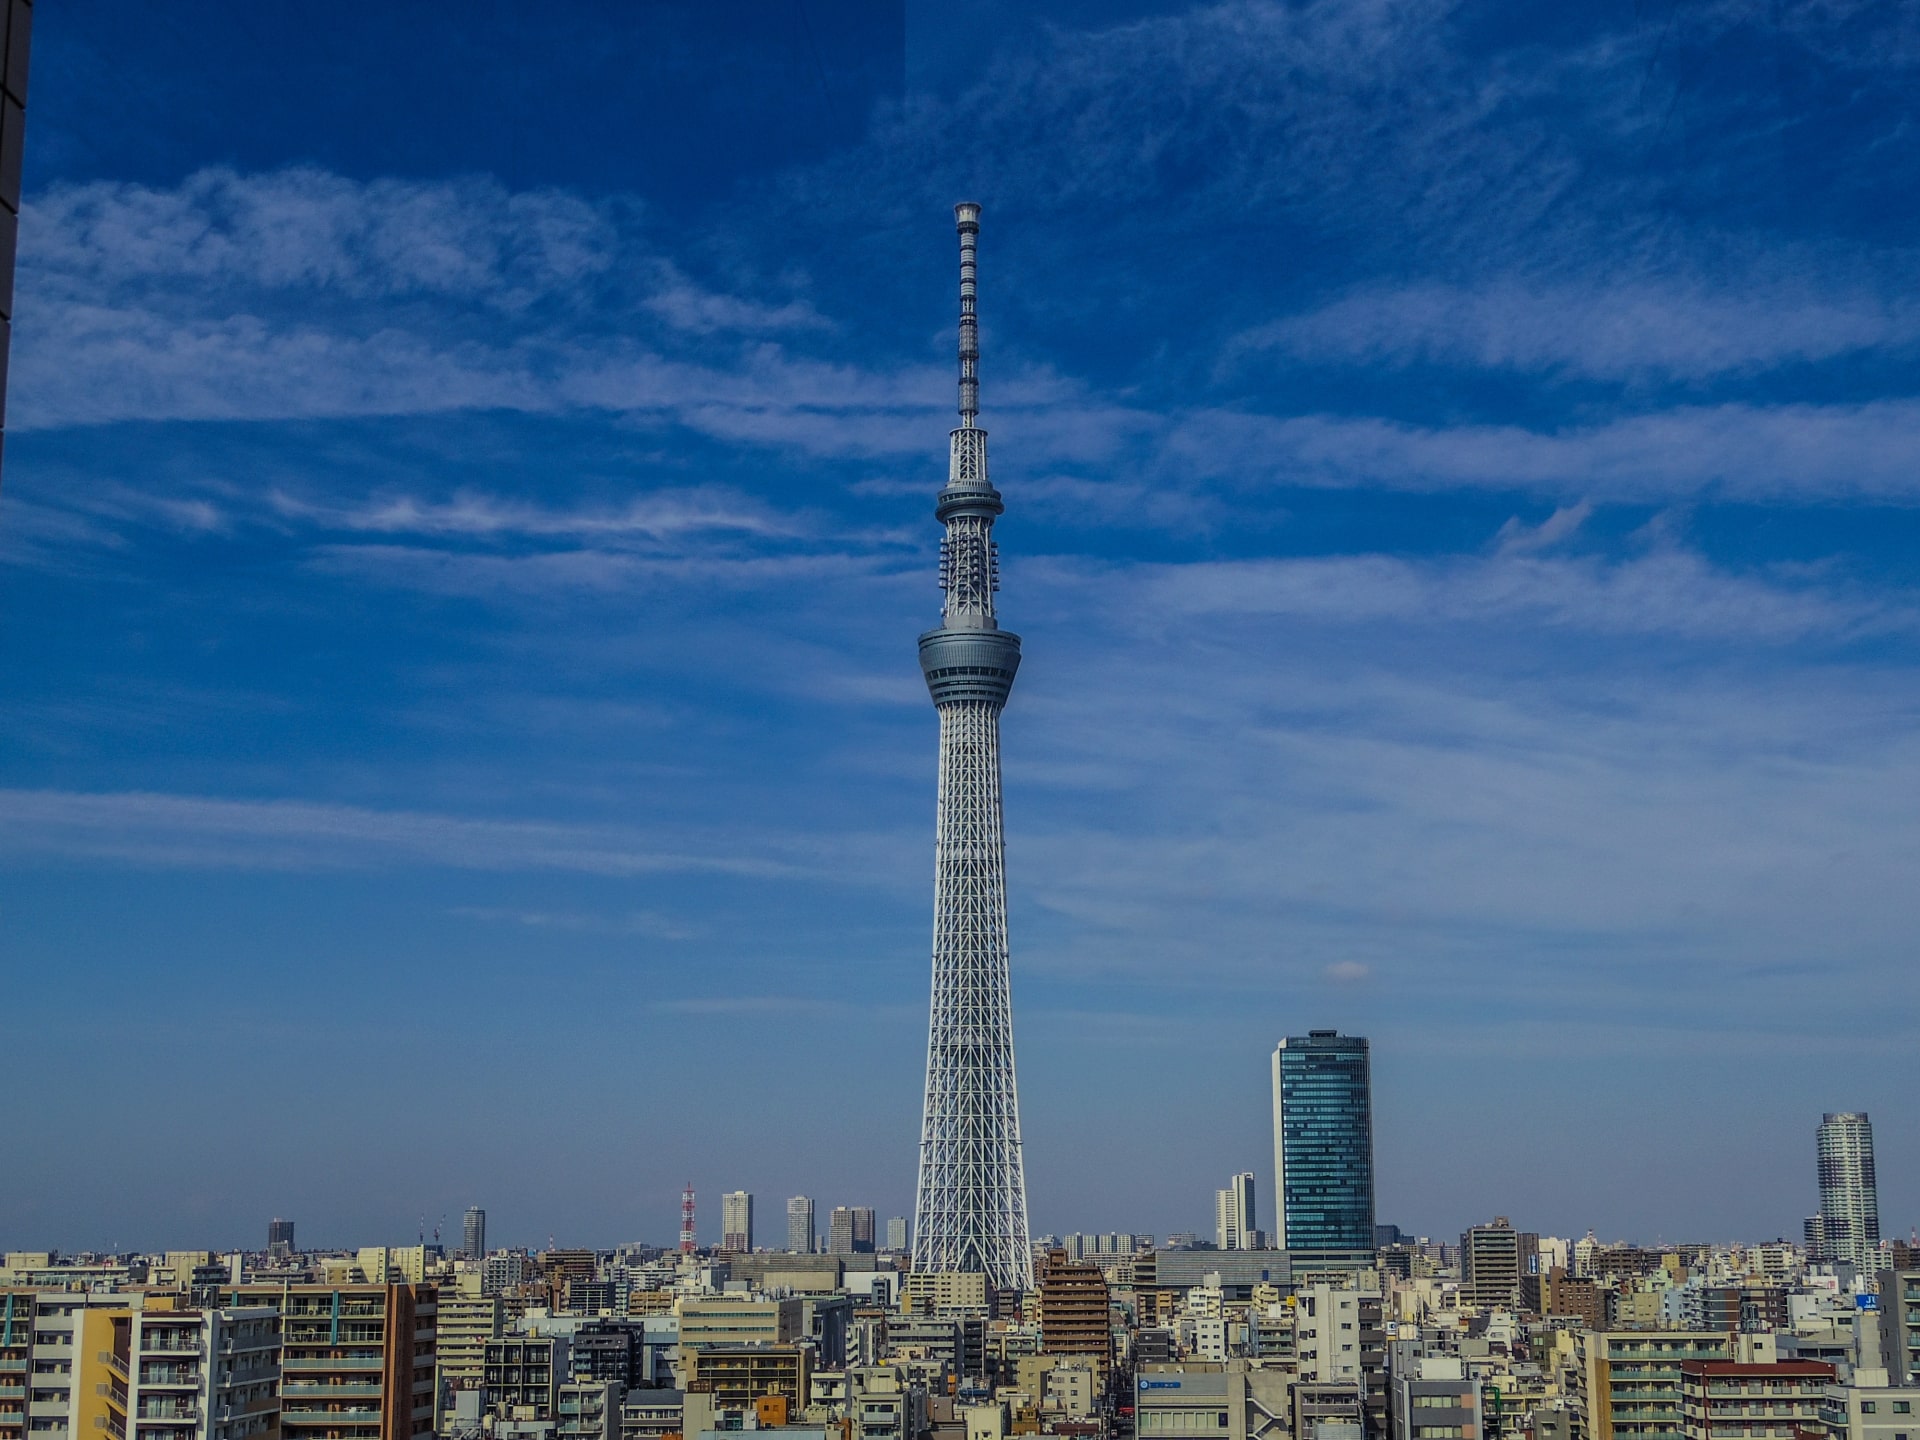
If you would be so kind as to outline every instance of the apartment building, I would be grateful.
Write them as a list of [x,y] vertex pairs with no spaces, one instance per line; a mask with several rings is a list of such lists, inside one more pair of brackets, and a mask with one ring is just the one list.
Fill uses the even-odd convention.
[[286,1440],[405,1440],[432,1434],[435,1418],[438,1294],[434,1285],[397,1284],[295,1284],[234,1286],[224,1293],[236,1307],[267,1307],[282,1316],[281,1431]]
[[1736,1337],[1723,1332],[1656,1331],[1587,1331],[1574,1334],[1575,1360],[1568,1373],[1570,1412],[1570,1440],[1678,1440],[1682,1433],[1680,1382],[1682,1364],[1697,1361],[1732,1361]]
[[1789,1361],[1766,1364],[1744,1364],[1727,1361],[1688,1361],[1679,1366],[1683,1440],[1745,1440],[1749,1437],[1780,1437],[1789,1440],[1803,1431],[1818,1432],[1826,1387],[1837,1379],[1834,1367],[1821,1362]]

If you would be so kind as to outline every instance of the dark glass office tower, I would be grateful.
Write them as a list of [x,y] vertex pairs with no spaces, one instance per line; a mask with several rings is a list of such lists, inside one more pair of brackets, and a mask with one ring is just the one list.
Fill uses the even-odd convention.
[[1316,1029],[1304,1037],[1285,1037],[1273,1053],[1277,1244],[1286,1250],[1371,1251],[1375,1214],[1368,1040]]

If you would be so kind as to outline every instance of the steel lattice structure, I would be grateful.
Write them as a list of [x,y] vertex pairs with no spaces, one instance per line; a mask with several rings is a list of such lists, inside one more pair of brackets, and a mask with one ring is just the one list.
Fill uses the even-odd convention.
[[1020,661],[1020,637],[999,629],[993,608],[999,573],[992,525],[1005,507],[988,478],[986,431],[978,427],[976,260],[979,205],[961,204],[955,211],[960,242],[959,407],[962,425],[951,433],[950,473],[935,512],[947,531],[941,550],[942,625],[919,638],[920,660],[940,721],[931,1007],[913,1254],[915,1271],[984,1273],[995,1288],[1029,1291],[1033,1281],[1014,1062],[1006,908],[999,719]]

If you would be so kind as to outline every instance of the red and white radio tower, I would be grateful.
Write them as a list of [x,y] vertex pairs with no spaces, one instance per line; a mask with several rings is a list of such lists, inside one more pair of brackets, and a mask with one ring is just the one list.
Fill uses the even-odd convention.
[[681,1227],[679,1249],[682,1254],[691,1255],[695,1252],[697,1244],[695,1193],[690,1181],[684,1190],[681,1205]]

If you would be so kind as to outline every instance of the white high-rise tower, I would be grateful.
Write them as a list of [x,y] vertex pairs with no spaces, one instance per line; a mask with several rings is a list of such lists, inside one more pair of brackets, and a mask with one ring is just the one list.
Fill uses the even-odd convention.
[[993,1288],[1029,1291],[1033,1283],[1014,1063],[1004,869],[999,719],[1020,661],[1020,638],[998,628],[993,601],[999,574],[992,526],[1005,507],[988,478],[986,431],[978,427],[976,247],[980,206],[968,203],[955,207],[960,246],[959,427],[951,433],[949,477],[937,500],[936,516],[946,529],[939,572],[945,599],[941,626],[919,637],[920,660],[940,721],[932,983],[925,1100],[913,1242],[914,1271],[984,1273]]
[[1817,1132],[1818,1175],[1821,1199],[1820,1216],[1824,1254],[1818,1258],[1869,1268],[1877,1264],[1880,1236],[1872,1127],[1866,1112],[1835,1112],[1825,1114]]

